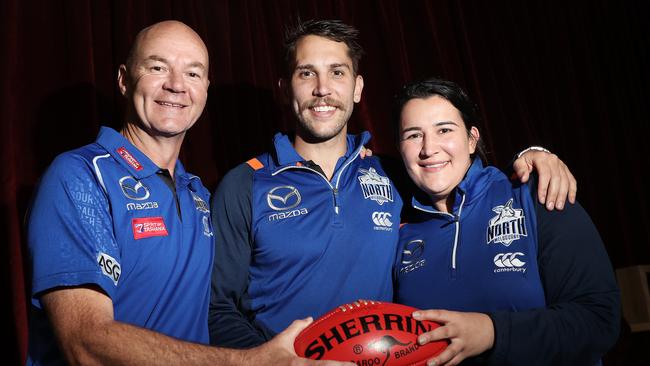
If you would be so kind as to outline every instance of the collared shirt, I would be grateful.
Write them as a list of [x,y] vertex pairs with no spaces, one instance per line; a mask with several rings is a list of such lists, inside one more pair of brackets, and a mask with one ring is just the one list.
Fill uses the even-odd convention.
[[103,126],[95,143],[60,155],[46,171],[38,188],[28,221],[28,242],[33,260],[33,277],[32,300],[34,314],[30,336],[30,360],[36,364],[58,355],[41,310],[40,294],[53,288],[89,285],[97,286],[112,299],[116,320],[150,329],[184,340],[208,343],[207,312],[209,300],[209,283],[213,254],[213,234],[208,203],[209,195],[199,178],[186,172],[179,160],[176,164],[172,190],[159,175],[160,168],[116,131]]

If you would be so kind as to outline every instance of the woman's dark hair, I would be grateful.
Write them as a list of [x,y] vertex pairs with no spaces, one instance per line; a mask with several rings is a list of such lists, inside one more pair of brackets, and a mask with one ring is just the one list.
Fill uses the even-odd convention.
[[[473,126],[481,130],[477,106],[471,101],[463,89],[456,84],[450,81],[434,78],[429,78],[406,84],[397,94],[394,99],[393,114],[393,118],[396,128],[395,128],[397,140],[399,141],[399,134],[401,113],[406,103],[413,99],[425,99],[437,95],[449,101],[460,112],[469,137],[471,127]],[[482,140],[477,141],[476,151],[472,158],[477,155],[483,162],[487,163],[486,151]]]

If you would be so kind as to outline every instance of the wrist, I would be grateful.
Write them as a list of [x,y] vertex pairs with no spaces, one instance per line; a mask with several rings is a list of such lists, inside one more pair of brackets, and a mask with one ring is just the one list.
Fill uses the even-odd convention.
[[541,146],[530,146],[517,154],[515,158],[519,158],[526,153],[530,151],[540,151],[548,153],[552,153],[549,150]]

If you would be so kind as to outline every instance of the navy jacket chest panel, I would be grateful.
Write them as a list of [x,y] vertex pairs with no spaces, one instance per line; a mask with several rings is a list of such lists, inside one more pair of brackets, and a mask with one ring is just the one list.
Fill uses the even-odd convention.
[[[443,219],[435,219],[419,224],[411,224],[404,228],[400,240],[402,260],[398,264],[399,287],[401,300],[416,306],[438,306],[460,310],[476,310],[528,308],[532,304],[543,304],[543,292],[537,266],[537,249],[534,210],[524,194],[517,190],[513,191],[498,189],[490,193],[490,198],[463,208],[456,257],[456,269],[451,276],[452,249],[454,244],[455,224]],[[500,232],[501,237],[492,234],[493,241],[488,244],[490,237],[490,227],[504,220],[494,209],[500,206],[521,215],[525,222],[525,234],[517,228],[508,233]],[[495,242],[495,238],[515,239],[509,243]],[[422,286],[427,286],[432,290],[420,295]],[[441,293],[454,294],[443,298],[432,295]]]
[[[393,185],[389,181],[390,200],[386,200],[380,205],[376,200],[365,198],[359,179],[359,169],[369,169],[370,165],[353,163],[341,175],[336,199],[332,187],[336,185],[336,176],[329,184],[318,174],[299,169],[285,171],[273,176],[266,172],[259,172],[254,177],[252,198],[253,222],[253,238],[257,259],[262,260],[266,254],[269,260],[286,256],[288,249],[297,256],[309,255],[318,257],[324,250],[343,248],[361,249],[370,245],[389,245],[394,253],[397,240],[401,202]],[[387,175],[378,167],[374,166],[375,171],[384,177]],[[269,198],[269,193],[287,198],[284,203],[279,197]],[[294,206],[297,199],[296,190],[299,194],[300,203]],[[337,214],[335,203],[340,207]],[[281,211],[277,209],[290,207]]]
[[496,186],[491,189],[489,195],[490,199],[483,200],[475,205],[468,214],[469,219],[467,224],[476,225],[475,230],[466,230],[473,232],[477,236],[472,238],[483,247],[491,248],[493,253],[497,254],[505,251],[512,252],[525,252],[528,259],[536,268],[537,256],[537,227],[534,204],[531,200],[529,191],[523,187],[519,189],[512,189],[502,186]]
[[361,228],[367,229],[371,232],[390,232],[398,230],[400,221],[400,213],[402,205],[401,200],[392,182],[388,180],[378,185],[363,179],[368,175],[368,171],[372,168],[379,177],[388,178],[380,167],[366,163],[349,170],[347,178],[348,188],[340,192],[342,207],[341,211],[346,223]]

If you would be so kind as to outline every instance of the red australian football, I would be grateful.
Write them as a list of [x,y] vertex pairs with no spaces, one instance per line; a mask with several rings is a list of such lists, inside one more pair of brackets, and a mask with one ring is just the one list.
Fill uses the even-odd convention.
[[448,341],[438,341],[421,345],[417,344],[417,337],[440,326],[438,323],[430,321],[419,321],[412,318],[412,313],[418,309],[394,303],[360,300],[353,303],[343,305],[327,313],[312,323],[297,336],[293,346],[299,356],[314,359],[350,361],[362,366],[408,366],[425,365],[427,360],[443,351],[448,345]]

